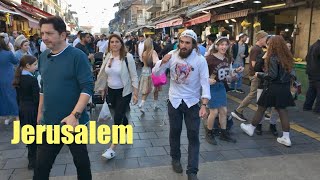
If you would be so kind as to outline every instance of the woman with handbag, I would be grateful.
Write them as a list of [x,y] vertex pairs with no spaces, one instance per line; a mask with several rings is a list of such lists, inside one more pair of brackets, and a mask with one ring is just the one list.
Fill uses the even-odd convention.
[[[142,100],[139,106],[141,112],[144,113],[145,111],[143,107],[147,97],[152,90],[153,88],[153,83],[151,78],[153,65],[159,60],[158,56],[153,46],[153,42],[151,38],[149,38],[144,41],[144,49],[142,54],[142,58],[144,66],[143,66],[140,79],[139,88],[139,89],[142,94]],[[158,107],[157,103],[158,99],[158,94],[161,89],[161,86],[156,86],[158,87],[154,87],[154,103],[153,107],[155,111]]]
[[282,126],[283,132],[283,136],[277,138],[277,142],[286,146],[291,146],[291,142],[289,134],[290,128],[288,112],[285,107],[291,106],[295,106],[294,101],[290,91],[290,83],[292,76],[293,62],[293,58],[291,53],[287,47],[285,41],[282,37],[277,35],[270,38],[268,42],[268,48],[266,54],[265,62],[266,72],[256,72],[254,77],[263,78],[265,82],[264,89],[257,103],[258,105],[258,109],[255,114],[251,123],[252,124],[241,124],[241,129],[251,137],[256,127],[260,122],[265,112],[268,107],[274,107],[277,111],[279,115]]
[[[109,36],[108,50],[104,60],[99,73],[97,79],[95,86],[95,91],[101,93],[103,98],[107,89],[108,96],[108,103],[111,103],[111,107],[115,113],[113,118],[114,120],[114,125],[128,125],[128,120],[126,116],[126,112],[129,111],[129,104],[132,97],[135,105],[138,101],[138,78],[136,70],[135,62],[132,55],[129,53],[127,53],[124,43],[121,37],[117,34],[113,34]],[[109,148],[101,155],[108,159],[112,159],[116,154],[114,150],[117,146],[115,144],[111,144],[110,148]]]

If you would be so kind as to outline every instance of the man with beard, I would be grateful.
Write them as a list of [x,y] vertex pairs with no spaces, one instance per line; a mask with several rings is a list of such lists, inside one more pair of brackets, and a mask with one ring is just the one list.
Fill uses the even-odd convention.
[[[180,161],[181,156],[180,145],[180,140],[183,118],[186,125],[189,143],[188,148],[188,164],[186,173],[188,174],[188,180],[198,180],[197,176],[199,160],[199,149],[200,145],[199,138],[199,134],[200,118],[206,117],[206,106],[210,97],[208,65],[204,57],[198,52],[197,43],[197,35],[191,30],[185,30],[180,36],[178,49],[172,51],[161,60],[157,62],[152,72],[156,75],[163,74],[168,67],[170,70],[170,86],[169,93],[168,110],[170,126],[170,133],[169,137],[170,145],[170,154],[172,158],[172,164],[173,170],[177,173],[182,173],[183,171]],[[199,104],[199,99],[203,100],[200,108]],[[202,93],[199,92],[202,87]]]
[[82,51],[87,55],[89,60],[93,60],[94,57],[92,53],[91,55],[90,52],[87,47],[87,44],[91,42],[91,38],[89,33],[83,32],[80,35],[80,42],[74,47],[80,49]]

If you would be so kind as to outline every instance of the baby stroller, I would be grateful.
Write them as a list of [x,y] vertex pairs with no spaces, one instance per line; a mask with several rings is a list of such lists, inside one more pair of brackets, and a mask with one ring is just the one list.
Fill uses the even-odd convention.
[[[103,59],[103,52],[97,52],[99,53],[95,53],[94,58],[94,62],[92,67],[93,71],[94,80],[96,81],[97,79],[98,74],[102,65]],[[101,95],[97,94],[94,94],[90,100],[90,101],[87,105],[87,110],[88,110],[90,114],[92,114],[92,110],[96,107],[97,104],[102,104],[105,102],[102,99]]]
[[95,53],[94,58],[93,68],[93,72],[95,80],[97,79],[97,76],[100,70],[103,60],[103,52],[97,52],[99,53]]

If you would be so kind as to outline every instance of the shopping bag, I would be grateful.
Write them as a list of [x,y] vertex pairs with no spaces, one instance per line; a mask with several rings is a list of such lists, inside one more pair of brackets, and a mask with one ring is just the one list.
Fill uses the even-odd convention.
[[153,85],[156,87],[158,87],[166,84],[167,82],[167,78],[165,73],[158,75],[160,76],[155,76],[152,72],[151,78],[152,78]]
[[113,119],[112,118],[111,113],[107,102],[104,102],[101,110],[99,114],[98,121],[99,122],[101,120],[105,120],[105,121]]

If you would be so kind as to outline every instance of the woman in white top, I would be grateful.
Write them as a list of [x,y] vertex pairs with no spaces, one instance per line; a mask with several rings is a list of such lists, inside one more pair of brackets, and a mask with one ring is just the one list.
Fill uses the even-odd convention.
[[[128,125],[128,120],[125,113],[129,110],[129,105],[133,92],[133,102],[135,105],[138,101],[138,78],[136,70],[135,62],[132,55],[126,52],[125,46],[122,39],[119,35],[113,34],[109,36],[108,51],[105,57],[99,73],[97,79],[95,86],[95,92],[99,91],[104,97],[106,90],[108,93],[108,103],[111,103],[111,108],[114,109],[114,125]],[[114,150],[117,145],[113,144],[101,155],[108,159],[112,159],[116,154]]]
[[[140,81],[139,89],[142,95],[142,100],[139,106],[141,112],[144,113],[145,111],[143,107],[146,99],[149,94],[152,90],[153,86],[152,82],[151,77],[152,72],[151,71],[154,65],[159,59],[157,54],[153,46],[153,42],[151,38],[149,38],[145,40],[144,45],[144,49],[142,54],[142,58],[144,66],[143,65]],[[158,98],[158,93],[161,88],[162,87],[155,87],[154,92],[154,111],[158,108],[157,104]]]

